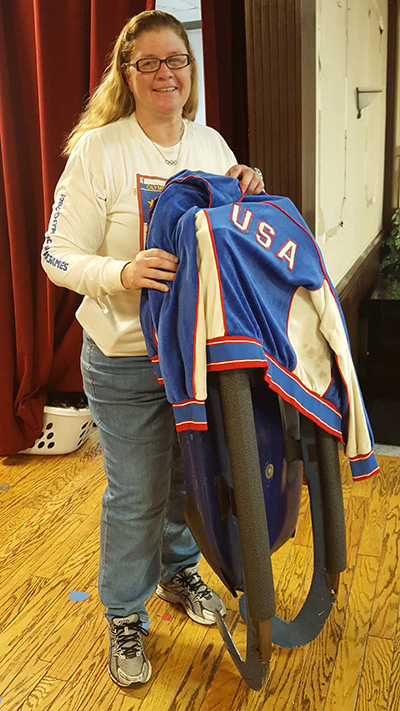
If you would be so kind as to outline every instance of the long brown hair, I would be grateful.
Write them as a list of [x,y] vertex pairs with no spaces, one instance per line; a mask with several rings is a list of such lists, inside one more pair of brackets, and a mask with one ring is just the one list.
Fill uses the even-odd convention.
[[124,73],[124,64],[129,61],[139,35],[145,32],[172,29],[184,43],[191,60],[191,87],[188,99],[183,108],[182,117],[194,121],[198,105],[197,64],[186,32],[181,22],[171,15],[160,11],[153,10],[143,12],[131,18],[125,25],[115,43],[111,56],[110,64],[105,71],[100,84],[88,102],[77,124],[66,139],[63,151],[63,155],[69,155],[79,138],[88,130],[102,126],[129,115],[135,111],[135,102],[134,97],[125,80]]

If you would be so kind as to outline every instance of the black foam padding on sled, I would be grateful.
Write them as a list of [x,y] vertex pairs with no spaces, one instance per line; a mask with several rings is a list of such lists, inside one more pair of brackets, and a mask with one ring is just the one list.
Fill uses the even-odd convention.
[[275,599],[268,531],[260,468],[251,394],[248,373],[244,370],[231,370],[219,372],[219,387],[227,449],[229,454],[242,554],[245,584],[249,614],[252,620],[259,621],[271,619],[275,613]]
[[323,512],[327,569],[333,575],[343,571],[347,568],[346,535],[342,487],[337,440],[323,429],[315,426],[316,453],[320,474],[321,491],[323,506]]

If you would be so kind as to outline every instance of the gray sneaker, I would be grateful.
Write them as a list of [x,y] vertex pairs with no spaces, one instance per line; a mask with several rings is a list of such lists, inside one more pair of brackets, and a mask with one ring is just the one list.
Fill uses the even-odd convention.
[[133,687],[146,682],[150,679],[152,670],[150,662],[145,653],[143,648],[142,635],[148,635],[148,633],[143,627],[138,615],[135,613],[129,616],[121,618],[113,618],[112,623],[109,623],[110,647],[108,669],[112,680],[117,684],[124,687]]
[[156,594],[163,599],[171,603],[178,603],[182,605],[190,618],[201,624],[210,625],[215,623],[215,618],[214,611],[217,610],[224,616],[226,612],[224,604],[218,595],[203,582],[198,573],[196,565],[184,569],[175,574],[169,582],[163,583],[159,583],[156,590]]

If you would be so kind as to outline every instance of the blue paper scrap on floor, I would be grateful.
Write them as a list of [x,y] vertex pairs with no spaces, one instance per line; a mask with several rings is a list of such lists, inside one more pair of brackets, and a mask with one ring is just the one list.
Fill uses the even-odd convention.
[[69,600],[76,601],[82,601],[88,598],[89,594],[89,593],[72,590],[69,597]]

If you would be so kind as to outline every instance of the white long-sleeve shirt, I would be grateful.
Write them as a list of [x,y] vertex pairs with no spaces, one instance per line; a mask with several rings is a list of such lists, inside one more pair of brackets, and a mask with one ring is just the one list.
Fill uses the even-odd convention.
[[[144,133],[133,115],[89,132],[79,140],[70,157],[55,190],[55,199],[42,253],[42,264],[51,281],[85,296],[76,314],[78,320],[105,355],[111,356],[143,355],[147,352],[139,320],[140,290],[125,290],[120,278],[122,267],[144,249],[148,211],[168,178],[184,168],[223,174],[237,161],[221,135],[212,129],[186,121],[177,166],[168,166],[162,155]],[[161,153],[168,158],[176,159],[179,146],[168,147],[160,146]]]

